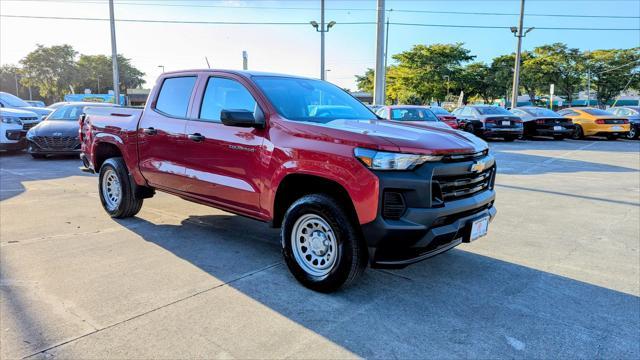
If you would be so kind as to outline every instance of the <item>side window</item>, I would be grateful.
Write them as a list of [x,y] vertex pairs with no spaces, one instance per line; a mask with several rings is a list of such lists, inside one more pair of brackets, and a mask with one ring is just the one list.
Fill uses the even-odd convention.
[[256,117],[259,110],[256,101],[247,89],[241,84],[234,80],[224,78],[210,77],[207,83],[200,111],[199,119],[215,122],[220,122],[221,110],[245,110],[253,112]]
[[164,80],[156,103],[155,109],[170,116],[182,118],[187,118],[187,112],[193,88],[196,81],[196,76],[190,76],[188,77],[182,77],[168,78]]

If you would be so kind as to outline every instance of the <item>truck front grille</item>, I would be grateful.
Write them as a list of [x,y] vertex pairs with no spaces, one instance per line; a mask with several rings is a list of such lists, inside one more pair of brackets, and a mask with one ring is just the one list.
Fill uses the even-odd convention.
[[457,175],[439,176],[434,176],[433,179],[434,189],[433,194],[439,198],[433,200],[442,201],[455,200],[465,198],[486,190],[492,186],[492,182],[495,170],[495,166],[478,173]]
[[80,143],[77,136],[37,136],[32,139],[40,148],[47,149],[74,149],[78,147]]

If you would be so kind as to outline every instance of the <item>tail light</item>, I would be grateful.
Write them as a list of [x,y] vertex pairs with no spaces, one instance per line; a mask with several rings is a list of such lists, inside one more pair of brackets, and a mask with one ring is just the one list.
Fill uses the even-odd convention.
[[564,120],[567,124],[572,125],[573,123],[574,122],[570,119],[566,119]]
[[605,120],[601,119],[598,119],[594,121],[596,122],[594,123],[599,124],[605,124]]
[[524,122],[520,119],[513,119],[515,120],[510,120],[513,122],[517,124],[518,123],[522,123]]
[[486,118],[485,123],[490,124],[495,124],[495,120],[491,119],[487,119]]
[[629,120],[625,119],[623,120],[623,124],[629,124]]
[[542,125],[546,124],[545,123],[545,120],[544,120],[538,119],[540,120],[536,120],[536,123]]

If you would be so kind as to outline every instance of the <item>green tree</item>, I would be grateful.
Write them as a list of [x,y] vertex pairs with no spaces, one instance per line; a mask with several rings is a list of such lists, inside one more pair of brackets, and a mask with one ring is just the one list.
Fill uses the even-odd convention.
[[497,98],[506,97],[509,99],[512,86],[514,67],[515,57],[514,53],[509,55],[504,55],[494,58],[490,66],[491,77],[490,84],[490,91],[493,97]]
[[64,45],[47,47],[38,44],[37,48],[20,61],[24,76],[21,81],[25,86],[30,86],[39,88],[40,95],[50,101],[55,101],[62,100],[64,94],[70,91],[70,85],[72,85],[77,75],[77,67],[75,60],[77,53],[70,45]]
[[564,96],[569,103],[573,100],[573,96],[579,89],[584,71],[584,57],[578,48],[568,48],[567,44],[559,43],[536,47],[533,51],[535,56],[532,62],[535,62],[537,67],[543,76],[547,89],[550,84],[555,84],[558,95]]
[[6,64],[1,66],[0,67],[0,91],[11,93],[18,96],[20,95],[16,94],[16,88],[15,84],[16,80],[16,75],[20,76],[20,70],[17,66],[13,65]]
[[363,75],[355,75],[356,79],[356,84],[359,91],[363,91],[372,93],[374,85],[374,71],[372,68],[368,68]]
[[484,100],[485,103],[490,103],[494,96],[492,82],[491,70],[489,66],[481,62],[475,62],[464,67],[461,73],[461,80],[459,83],[467,98],[471,98],[478,97]]
[[444,99],[446,95],[446,85],[445,76],[449,76],[452,79],[458,78],[462,70],[461,67],[463,63],[474,59],[469,50],[463,47],[463,43],[451,44],[415,45],[412,49],[392,56],[398,63],[399,68],[397,81],[401,85],[405,86],[411,93],[415,94],[425,103],[429,102],[433,99],[440,101]]
[[[81,55],[77,63],[79,75],[76,86],[77,90],[91,89],[93,93],[105,93],[113,89],[112,70],[112,58],[104,55]],[[122,93],[128,88],[136,88],[144,84],[144,73],[132,66],[130,60],[121,55],[118,55],[118,60],[120,80],[120,89]]]
[[614,99],[628,84],[630,88],[638,88],[640,83],[637,79],[638,75],[634,73],[640,64],[640,47],[629,49],[597,50],[586,55],[587,59],[587,65],[592,74],[592,84],[595,88],[599,105],[603,105]]

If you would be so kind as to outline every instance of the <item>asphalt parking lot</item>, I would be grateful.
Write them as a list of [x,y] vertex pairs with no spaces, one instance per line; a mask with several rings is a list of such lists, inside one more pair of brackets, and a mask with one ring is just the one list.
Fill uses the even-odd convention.
[[355,358],[459,358],[640,358],[640,141],[564,141],[491,142],[499,164],[497,216],[485,238],[399,271],[368,270],[357,285],[333,294],[317,294],[298,285],[281,260],[278,231],[259,223],[163,194],[147,201],[136,218],[114,221],[103,212],[97,195],[97,177],[80,173],[78,159],[33,160],[26,154],[0,154],[1,357],[6,358],[40,357],[83,358]]

